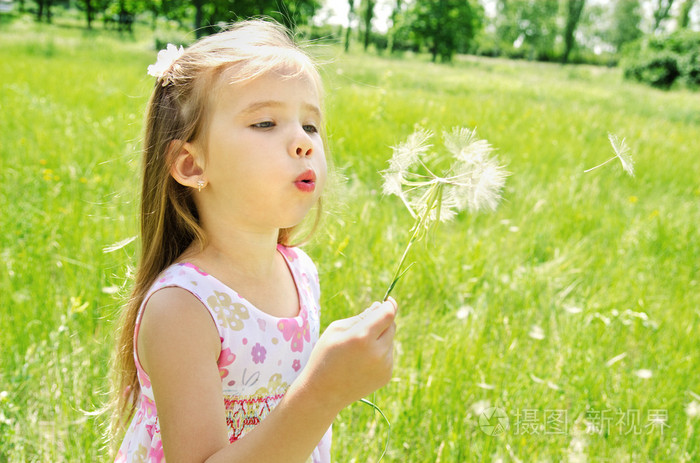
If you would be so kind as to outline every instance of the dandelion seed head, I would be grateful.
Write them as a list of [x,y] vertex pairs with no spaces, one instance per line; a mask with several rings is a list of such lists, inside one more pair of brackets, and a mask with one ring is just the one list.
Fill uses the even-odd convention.
[[476,177],[473,187],[464,191],[468,193],[467,200],[467,208],[471,211],[488,210],[492,211],[496,209],[501,198],[500,193],[505,184],[505,180],[507,175],[503,169],[494,162],[494,158],[487,161],[481,164]]
[[393,195],[401,195],[402,191],[402,177],[398,172],[394,172],[388,171],[383,174],[384,182],[382,188],[384,194]]
[[470,144],[476,136],[476,130],[471,130],[464,127],[454,127],[450,132],[443,132],[443,138],[446,149],[456,156],[460,155],[463,149],[470,145]]
[[432,132],[422,129],[420,129],[410,135],[405,142],[400,144],[393,148],[394,153],[390,161],[390,170],[399,173],[406,171],[416,164],[421,156],[424,156],[432,146],[427,142],[432,136]]
[[634,163],[629,148],[626,144],[624,138],[620,141],[616,135],[609,133],[608,138],[616,155],[620,161],[624,170],[631,176],[634,177]]
[[[472,212],[483,210],[494,210],[499,203],[507,174],[492,153],[493,149],[487,141],[478,139],[474,130],[457,127],[443,134],[443,145],[450,156],[444,156],[430,151],[432,132],[419,128],[403,142],[393,148],[393,155],[389,162],[389,167],[381,173],[384,178],[383,193],[398,195],[415,218],[424,217],[420,226],[426,229],[439,221],[444,222],[454,219],[457,213],[466,209]],[[453,164],[444,172],[435,173],[428,165],[433,161],[437,164],[444,163],[450,157]]]

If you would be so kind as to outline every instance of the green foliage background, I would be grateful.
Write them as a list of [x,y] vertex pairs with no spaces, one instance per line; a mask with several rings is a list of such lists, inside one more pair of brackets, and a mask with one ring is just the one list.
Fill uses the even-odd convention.
[[[457,125],[473,127],[495,146],[511,173],[498,212],[464,217],[438,230],[428,246],[415,249],[416,264],[394,292],[400,303],[394,380],[373,398],[392,422],[389,450],[383,461],[602,461],[696,461],[700,456],[700,420],[691,410],[700,400],[700,293],[698,289],[700,201],[700,101],[687,91],[663,92],[623,81],[616,70],[458,57],[452,65],[435,65],[425,55],[394,59],[342,54],[339,48],[317,46],[316,51],[326,62],[328,128],[334,163],[345,178],[329,190],[330,213],[308,249],[318,264],[323,286],[324,323],[357,313],[383,294],[412,222],[396,198],[382,197],[380,174],[394,146],[419,125],[438,131]],[[141,119],[152,82],[144,70],[155,58],[151,38],[129,40],[68,28],[41,26],[22,20],[0,26],[0,186],[0,366],[0,461],[106,461],[100,438],[102,417],[85,414],[103,405],[114,325],[136,254],[136,242],[108,254],[103,249],[137,234],[138,174]],[[342,412],[335,424],[333,461],[377,461],[389,430],[372,408],[357,403]],[[626,137],[636,161],[637,177],[631,179],[614,163],[584,175],[582,171],[612,156],[606,133]],[[485,405],[506,411],[511,427],[498,437],[481,432],[478,419]],[[566,432],[554,433],[544,416],[553,409],[566,412]],[[664,410],[663,429],[651,427],[650,417]],[[637,410],[640,418],[638,433],[630,421]],[[651,379],[639,378],[637,370],[651,370]],[[605,410],[613,422],[595,420]]]
[[676,81],[680,81],[690,88],[697,89],[700,85],[700,32],[681,30],[669,35],[659,37],[651,36],[640,39],[628,45],[625,53],[625,57],[621,63],[625,77],[649,84],[655,87],[669,89]]

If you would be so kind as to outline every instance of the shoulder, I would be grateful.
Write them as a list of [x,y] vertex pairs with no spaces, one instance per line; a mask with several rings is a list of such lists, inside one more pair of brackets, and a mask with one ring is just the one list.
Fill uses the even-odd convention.
[[218,357],[220,349],[220,340],[216,326],[210,314],[200,300],[189,291],[181,287],[171,286],[158,289],[150,295],[144,304],[137,340],[138,355],[143,366],[146,371],[156,362],[183,349],[213,357],[215,361]]
[[320,306],[321,291],[318,271],[311,257],[303,250],[297,247],[287,247],[281,246],[280,251],[286,256],[290,263],[296,270],[301,279],[300,282],[301,286],[307,288],[313,297],[317,306]]

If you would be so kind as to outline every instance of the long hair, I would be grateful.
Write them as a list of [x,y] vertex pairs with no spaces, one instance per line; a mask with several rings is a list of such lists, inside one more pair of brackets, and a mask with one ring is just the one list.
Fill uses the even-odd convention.
[[[114,445],[135,412],[140,390],[134,358],[134,332],[138,313],[147,292],[159,274],[178,259],[193,242],[202,248],[206,245],[206,237],[199,224],[199,217],[192,195],[192,189],[179,184],[170,175],[172,163],[185,142],[194,142],[206,132],[207,116],[211,103],[213,85],[226,69],[233,68],[226,76],[234,75],[232,83],[244,82],[275,70],[310,76],[316,84],[318,94],[322,99],[322,85],[320,76],[311,58],[300,49],[283,26],[266,20],[250,20],[234,24],[228,30],[204,38],[187,48],[184,52],[157,81],[149,101],[146,115],[143,152],[140,215],[141,250],[130,297],[123,308],[117,336],[112,373],[110,442]],[[279,231],[278,243],[289,245],[294,227]],[[324,146],[328,146],[323,122],[320,131]],[[317,204],[314,230],[320,216],[320,204]]]

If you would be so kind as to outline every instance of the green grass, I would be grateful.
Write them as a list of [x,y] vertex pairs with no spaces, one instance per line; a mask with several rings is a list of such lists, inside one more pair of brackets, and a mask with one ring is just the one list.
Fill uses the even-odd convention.
[[[325,66],[328,125],[333,162],[345,178],[329,191],[330,214],[308,249],[317,262],[322,280],[324,323],[357,313],[384,293],[412,222],[396,198],[382,197],[380,174],[394,146],[420,125],[438,132],[456,125],[473,127],[494,145],[510,173],[501,207],[493,214],[466,215],[438,229],[427,246],[418,245],[411,257],[417,262],[393,292],[400,304],[394,380],[372,398],[393,424],[386,462],[557,461],[695,461],[700,458],[700,419],[685,412],[700,392],[700,291],[698,287],[700,202],[700,98],[685,91],[663,92],[622,81],[617,70],[466,58],[446,67],[419,56],[402,60],[343,53],[332,46],[319,51],[332,62]],[[0,257],[0,461],[104,461],[100,438],[102,420],[83,413],[104,404],[109,355],[116,317],[136,255],[135,243],[108,254],[102,248],[137,234],[139,144],[142,115],[152,83],[144,70],[155,58],[151,37],[140,30],[135,39],[22,21],[0,24],[0,185]],[[381,456],[388,428],[379,414],[358,403],[342,412],[335,423],[333,459],[340,462],[372,462]],[[584,175],[583,171],[613,156],[606,133],[626,137],[636,162],[637,177],[631,179],[614,163]],[[511,427],[499,436],[486,435],[479,426],[479,411],[486,405],[506,411]],[[667,417],[663,431],[649,428],[650,418],[659,413]],[[564,428],[548,420],[556,410],[567,415]],[[588,431],[585,423],[603,424],[601,433]],[[653,376],[644,380],[634,372],[648,368]],[[619,354],[627,354],[612,365],[605,364]]]

